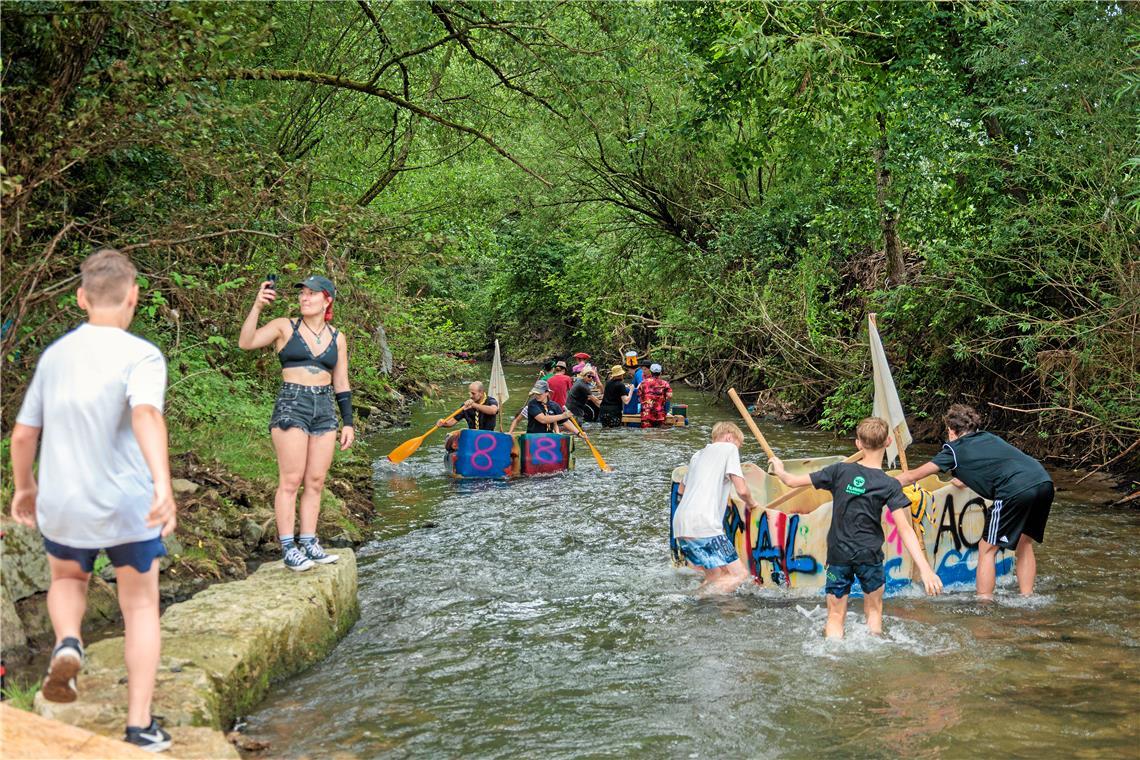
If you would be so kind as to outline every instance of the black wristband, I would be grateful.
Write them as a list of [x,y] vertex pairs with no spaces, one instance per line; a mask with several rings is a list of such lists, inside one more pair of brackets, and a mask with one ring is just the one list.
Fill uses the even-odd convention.
[[335,398],[338,405],[344,426],[353,426],[352,392],[349,391],[335,393]]

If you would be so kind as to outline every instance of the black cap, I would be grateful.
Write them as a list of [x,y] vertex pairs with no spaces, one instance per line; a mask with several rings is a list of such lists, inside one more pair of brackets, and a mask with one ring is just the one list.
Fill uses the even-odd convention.
[[331,280],[325,277],[318,275],[311,275],[302,282],[296,283],[296,287],[307,287],[311,290],[318,292],[325,292],[331,297],[335,298],[336,289]]

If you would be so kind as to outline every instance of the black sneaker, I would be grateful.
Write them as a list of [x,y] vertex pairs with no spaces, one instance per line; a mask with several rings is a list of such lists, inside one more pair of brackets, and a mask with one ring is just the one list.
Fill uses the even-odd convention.
[[288,549],[285,553],[283,559],[284,566],[291,570],[299,572],[311,569],[314,565],[313,561],[308,558],[302,550],[295,546]]
[[74,702],[77,698],[76,678],[84,662],[84,650],[79,640],[73,637],[66,637],[55,649],[42,688],[44,698],[51,702],[65,703]]
[[152,718],[150,725],[145,728],[127,726],[124,741],[149,752],[161,752],[169,749],[172,743],[171,735],[161,728],[156,719]]
[[339,559],[339,555],[327,554],[319,544],[318,540],[315,539],[311,542],[302,544],[301,547],[306,557],[313,562],[320,564],[328,564],[337,562]]

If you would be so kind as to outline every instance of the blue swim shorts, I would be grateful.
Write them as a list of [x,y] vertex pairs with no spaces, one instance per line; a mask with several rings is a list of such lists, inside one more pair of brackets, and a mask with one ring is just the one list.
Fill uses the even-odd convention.
[[858,578],[863,593],[871,593],[882,587],[885,582],[885,574],[883,562],[872,564],[827,564],[825,593],[841,598],[845,596],[850,592],[854,579]]
[[[155,559],[167,555],[167,551],[161,539],[157,537],[152,539],[113,546],[104,548],[112,565],[117,568],[129,565],[141,574],[150,570]],[[89,573],[93,571],[95,561],[100,549],[85,549],[70,547],[50,540],[45,537],[43,541],[46,552],[57,559],[75,561],[79,563],[83,571]]]
[[677,538],[678,546],[687,560],[694,565],[705,568],[716,568],[730,564],[738,559],[737,551],[725,534],[704,538]]

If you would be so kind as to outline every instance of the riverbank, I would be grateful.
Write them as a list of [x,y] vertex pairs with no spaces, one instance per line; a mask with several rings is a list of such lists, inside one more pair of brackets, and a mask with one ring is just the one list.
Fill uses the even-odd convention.
[[[212,586],[188,601],[169,606],[162,617],[163,648],[153,709],[184,750],[178,756],[212,756],[207,749],[186,754],[186,748],[225,747],[226,733],[236,717],[263,700],[273,682],[303,670],[325,657],[359,617],[356,557],[350,549],[340,549],[340,561],[299,574],[287,571],[279,561],[264,564],[245,580]],[[40,715],[110,737],[119,737],[126,719],[126,685],[122,638],[117,636],[87,646],[87,663],[79,678],[80,699],[70,704],[50,703],[37,694],[35,708]]]

